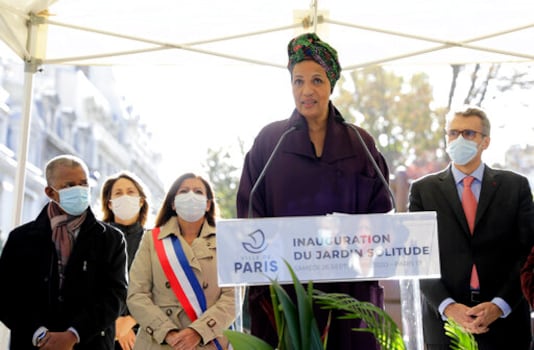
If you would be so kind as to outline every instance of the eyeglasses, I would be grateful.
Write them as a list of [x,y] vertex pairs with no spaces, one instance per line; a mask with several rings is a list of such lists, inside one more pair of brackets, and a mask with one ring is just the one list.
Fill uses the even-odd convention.
[[460,130],[454,129],[449,129],[451,130],[446,130],[446,133],[449,138],[454,139],[458,137],[461,134],[463,138],[469,140],[473,140],[476,136],[478,134],[482,135],[483,137],[486,136],[484,133],[477,131],[469,129]]

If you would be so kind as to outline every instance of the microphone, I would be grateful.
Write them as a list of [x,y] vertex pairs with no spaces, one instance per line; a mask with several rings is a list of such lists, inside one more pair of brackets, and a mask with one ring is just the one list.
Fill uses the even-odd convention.
[[258,187],[260,183],[263,179],[266,173],[266,171],[269,167],[274,157],[283,141],[288,134],[296,130],[300,127],[300,124],[295,124],[285,131],[280,137],[263,168],[255,182],[249,194],[248,201],[249,199],[248,208],[248,218],[253,218],[252,209],[252,201],[254,194]]
[[379,178],[383,185],[388,191],[389,196],[392,204],[393,210],[395,213],[397,211],[396,207],[396,203],[394,195],[388,183],[384,177],[377,163],[373,157],[358,129],[354,124],[346,122],[341,116],[338,120],[342,123],[347,126],[354,131],[363,147],[365,151],[367,158],[369,159],[378,175]]

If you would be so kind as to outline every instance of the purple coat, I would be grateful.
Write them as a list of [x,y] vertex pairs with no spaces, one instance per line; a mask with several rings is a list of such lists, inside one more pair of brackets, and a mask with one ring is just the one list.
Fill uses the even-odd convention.
[[[276,153],[261,182],[253,194],[253,217],[270,217],[322,215],[336,212],[358,214],[388,212],[392,207],[388,190],[384,187],[355,132],[349,127],[343,124],[343,118],[331,102],[323,154],[320,158],[316,157],[308,132],[306,120],[295,110],[289,119],[274,122],[264,127],[257,136],[252,147],[246,156],[237,196],[237,207],[238,217],[248,218],[249,196],[250,192],[282,134],[293,126],[298,128],[287,134]],[[373,336],[364,332],[351,331],[350,327],[359,327],[359,324],[336,320],[331,326],[329,336],[328,349],[377,349]],[[270,300],[267,287],[251,287],[249,291],[249,311],[251,315],[251,332],[274,344],[273,329],[269,330],[268,320],[263,310],[268,310]],[[315,288],[327,292],[337,292],[349,294],[361,301],[368,301],[383,307],[383,291],[376,281],[369,282],[345,282],[316,284]],[[370,151],[381,170],[384,177],[388,180],[389,174],[385,160],[376,147],[372,137],[364,129],[358,128]],[[324,327],[326,313],[322,312],[317,316],[320,329]]]

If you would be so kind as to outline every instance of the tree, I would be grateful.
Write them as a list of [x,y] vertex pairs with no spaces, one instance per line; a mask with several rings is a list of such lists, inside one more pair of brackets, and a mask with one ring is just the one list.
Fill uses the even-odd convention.
[[[474,105],[488,109],[489,117],[492,122],[492,129],[497,128],[503,130],[508,127],[512,127],[517,123],[521,123],[524,131],[532,129],[532,121],[527,120],[531,113],[523,111],[531,109],[531,92],[534,85],[534,76],[531,64],[527,62],[516,63],[481,63],[460,65],[456,64],[451,65],[452,77],[448,97],[447,111],[457,104],[465,104]],[[504,164],[499,163],[489,164],[495,167],[505,166],[513,170],[528,174],[533,172],[530,168],[518,168],[514,163]],[[525,136],[516,138],[512,134],[509,139],[510,147],[515,143],[531,142],[525,140]],[[512,115],[496,115],[499,111],[499,106],[507,106],[506,111]],[[526,157],[524,151],[512,152],[515,156]],[[514,116],[521,114],[521,120]]]
[[[230,150],[221,147],[217,150],[209,148],[206,162],[203,166],[208,174],[209,180],[213,186],[217,203],[219,208],[219,213],[222,218],[237,218],[236,199],[240,174],[237,172],[241,169],[231,163],[232,158]],[[238,139],[241,155],[243,155],[243,141]]]
[[442,146],[443,125],[442,118],[442,110],[433,111],[430,106],[433,101],[432,88],[425,73],[413,74],[406,83],[404,78],[381,67],[372,67],[350,72],[348,81],[344,75],[340,82],[340,93],[334,103],[348,121],[353,122],[370,132],[377,139],[378,147],[384,155],[391,170],[403,166],[407,166],[423,156],[428,162],[439,160],[443,155],[434,151]]
[[[470,104],[478,106],[482,106],[490,93],[489,98],[495,98],[494,94],[500,94],[509,92],[513,93],[519,90],[526,90],[531,89],[534,85],[534,77],[528,72],[531,70],[530,66],[518,63],[514,64],[483,64],[478,63],[470,65],[461,65],[455,64],[451,65],[452,73],[451,85],[449,95],[449,102],[447,107],[450,109],[455,96],[457,96],[457,101],[461,101],[464,104]],[[462,77],[462,71],[467,82],[464,89],[459,89],[459,81]]]

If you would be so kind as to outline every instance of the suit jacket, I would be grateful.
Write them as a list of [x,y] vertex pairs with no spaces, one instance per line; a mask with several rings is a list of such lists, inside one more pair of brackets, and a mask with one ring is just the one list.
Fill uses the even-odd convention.
[[526,178],[510,171],[492,169],[486,166],[484,172],[476,215],[473,235],[470,233],[450,166],[445,171],[423,177],[411,185],[409,211],[437,211],[438,234],[441,272],[441,279],[420,280],[423,299],[423,323],[425,343],[436,344],[448,344],[448,337],[444,336],[443,322],[438,311],[439,304],[447,298],[452,298],[457,302],[472,306],[469,282],[473,263],[476,263],[480,284],[480,300],[489,302],[495,297],[500,297],[510,305],[512,312],[508,317],[496,320],[490,327],[489,333],[474,337],[479,341],[497,344],[504,339],[510,341],[510,335],[514,334],[514,339],[519,344],[528,344],[531,338],[529,308],[521,292],[519,272],[532,243],[534,235],[534,209],[530,187]]
[[0,279],[2,283],[0,290],[0,319],[11,331],[11,350],[24,350],[35,349],[32,344],[32,335],[41,326],[45,326],[51,331],[64,331],[73,326],[79,334],[81,342],[74,347],[78,350],[102,350],[113,349],[115,333],[115,320],[125,305],[127,286],[126,264],[127,258],[124,238],[121,232],[108,225],[96,220],[90,209],[87,210],[87,217],[81,226],[65,271],[65,278],[62,289],[59,288],[58,261],[55,246],[51,238],[52,233],[46,205],[36,220],[18,227],[11,232],[0,257]]
[[[336,212],[353,214],[380,213],[389,211],[392,206],[387,188],[383,184],[367,155],[362,143],[352,129],[343,123],[343,118],[334,106],[330,103],[323,153],[320,158],[316,157],[309,135],[305,119],[295,110],[289,119],[274,122],[263,128],[256,138],[253,146],[246,156],[237,195],[237,209],[239,217],[247,217],[249,200],[252,200],[253,217],[273,217],[323,215]],[[328,340],[328,349],[377,349],[376,342],[371,334],[364,332],[356,332],[351,329],[364,326],[357,320],[338,320],[334,314]],[[271,312],[269,287],[250,287],[248,297],[252,333],[275,345],[277,340],[275,331],[265,311]],[[346,293],[362,301],[368,301],[383,308],[383,291],[377,281],[364,281],[360,282],[316,283],[315,288],[327,292]],[[360,134],[385,179],[389,179],[389,171],[383,156],[377,149],[372,137],[363,129],[358,128]],[[280,146],[255,193],[249,198],[250,192],[282,134],[294,125],[297,129],[287,134]],[[326,325],[329,313],[316,308],[316,315],[320,329]],[[292,288],[288,288],[288,292],[292,293]]]
[[223,330],[227,330],[235,318],[235,295],[234,288],[222,288],[218,286],[217,272],[216,243],[215,228],[205,223],[202,228],[199,237],[190,245],[182,238],[176,216],[172,216],[161,228],[158,238],[162,239],[171,235],[175,235],[179,238],[190,265],[204,291],[208,309],[193,322],[189,318],[172,289],[155,250],[152,231],[147,231],[144,235],[130,271],[130,282],[127,301],[130,312],[140,325],[134,349],[149,350],[170,349],[164,342],[166,334],[171,330],[176,329],[192,328],[198,332],[202,338],[202,342],[208,345],[198,349],[215,349],[212,340],[218,338],[222,346],[226,349],[228,341],[222,335]]

